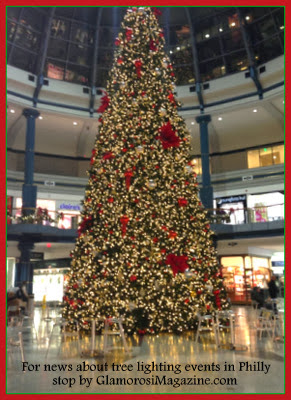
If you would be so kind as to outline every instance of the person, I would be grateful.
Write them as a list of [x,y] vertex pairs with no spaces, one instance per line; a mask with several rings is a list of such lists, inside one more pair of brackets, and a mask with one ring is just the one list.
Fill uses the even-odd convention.
[[25,313],[27,308],[28,300],[29,297],[27,291],[26,287],[27,283],[28,282],[24,281],[19,285],[21,286],[14,288],[7,293],[7,302],[8,306],[18,305],[23,312]]
[[254,286],[252,291],[251,292],[251,298],[252,300],[257,302],[258,306],[258,308],[262,308],[264,305],[264,292],[260,289],[262,288]]
[[276,277],[274,274],[271,278],[271,279],[268,284],[270,299],[271,297],[274,312],[277,313],[277,309],[276,300],[277,299],[279,290],[277,285],[276,282]]

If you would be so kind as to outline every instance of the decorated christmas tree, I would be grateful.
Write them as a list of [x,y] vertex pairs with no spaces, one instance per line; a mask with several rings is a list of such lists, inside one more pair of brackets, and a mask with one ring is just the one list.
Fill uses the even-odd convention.
[[212,234],[206,212],[199,199],[198,184],[190,160],[189,133],[183,120],[178,114],[178,104],[174,94],[174,76],[172,64],[163,49],[165,42],[163,33],[158,24],[158,10],[147,7],[135,7],[128,10],[115,43],[116,47],[114,63],[100,109],[100,127],[92,154],[88,183],[83,204],[82,220],[73,252],[68,284],[64,298],[64,317],[69,320],[78,320],[83,328],[89,328],[91,318],[101,319],[96,328],[102,329],[102,318],[123,315],[126,333],[132,333],[139,329],[149,332],[180,332],[194,327],[196,313],[208,314],[227,307],[226,295],[215,249],[211,238]]

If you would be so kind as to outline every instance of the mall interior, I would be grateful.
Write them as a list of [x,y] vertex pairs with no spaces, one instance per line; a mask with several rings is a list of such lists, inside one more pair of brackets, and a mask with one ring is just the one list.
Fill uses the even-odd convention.
[[[26,311],[20,326],[14,309],[8,319],[7,366],[7,393],[284,393],[284,19],[284,7],[158,7],[158,21],[164,31],[166,52],[171,59],[176,80],[175,95],[182,105],[179,111],[190,133],[192,169],[197,173],[201,200],[205,208],[217,213],[230,213],[230,220],[214,221],[212,228],[226,288],[233,312],[228,327],[216,325],[223,344],[218,344],[213,323],[208,331],[186,332],[178,337],[172,334],[146,335],[142,338],[117,336],[110,338],[115,347],[111,352],[103,352],[104,334],[70,339],[57,327],[57,317],[60,312],[78,226],[81,221],[82,205],[91,155],[100,123],[98,111],[114,58],[114,42],[127,9],[123,7],[7,7],[7,293],[25,281],[29,299]],[[248,362],[254,366],[259,361],[271,366],[268,373],[243,371],[211,373],[220,379],[235,377],[238,383],[193,387],[132,384],[120,386],[96,384],[84,389],[77,382],[70,389],[67,384],[51,385],[56,373],[22,372],[21,359],[33,363],[79,363],[85,360],[90,363],[121,362],[128,365],[138,361],[177,364],[231,363]],[[252,298],[253,287],[260,287],[268,300],[268,284],[272,275],[276,276],[278,294],[275,307],[264,317]],[[78,378],[79,373],[67,372],[63,376]],[[122,376],[131,379],[134,372],[125,371]],[[24,217],[24,209],[34,210]],[[97,372],[87,374],[95,380]],[[8,338],[17,331],[17,339]],[[205,377],[205,371],[195,375]],[[167,371],[167,377],[176,376]],[[107,374],[115,376],[111,369]]]

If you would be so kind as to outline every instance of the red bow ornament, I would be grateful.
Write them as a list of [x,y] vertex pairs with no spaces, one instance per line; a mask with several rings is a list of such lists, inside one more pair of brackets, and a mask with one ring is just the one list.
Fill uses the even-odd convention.
[[187,263],[188,256],[177,256],[174,254],[169,254],[166,259],[166,264],[171,266],[173,273],[174,277],[178,272],[185,272],[185,270],[189,268],[189,265]]
[[120,218],[121,226],[122,236],[124,237],[126,233],[127,227],[128,221],[129,223],[129,218],[125,215]]
[[126,187],[128,191],[129,190],[131,183],[131,179],[133,175],[133,171],[132,173],[131,169],[128,169],[124,174],[126,183]]
[[138,78],[141,78],[141,70],[142,64],[141,60],[137,59],[139,60],[135,60],[134,64],[136,69],[136,71]]
[[106,93],[101,99],[101,104],[97,111],[97,112],[102,113],[108,108],[110,102],[110,98],[109,98]]

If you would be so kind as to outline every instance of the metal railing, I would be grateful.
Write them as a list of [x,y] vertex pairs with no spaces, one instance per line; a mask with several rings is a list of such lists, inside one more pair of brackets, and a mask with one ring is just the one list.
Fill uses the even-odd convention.
[[[261,206],[249,208],[237,208],[225,210],[223,209],[208,209],[208,216],[211,223],[238,225],[250,223],[260,223],[284,220],[284,204],[277,204],[270,206]],[[78,225],[81,221],[81,215],[76,213],[68,212],[62,212],[38,208],[34,209],[29,209],[15,208],[10,211],[7,216],[7,224],[35,224],[56,227],[60,229],[77,229]]]

